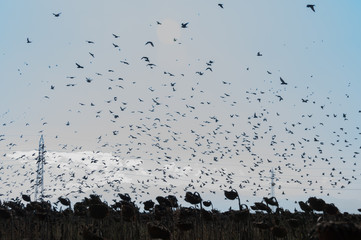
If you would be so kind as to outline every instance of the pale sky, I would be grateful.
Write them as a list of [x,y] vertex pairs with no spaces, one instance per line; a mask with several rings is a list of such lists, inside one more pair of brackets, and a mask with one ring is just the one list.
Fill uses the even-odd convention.
[[[40,135],[44,135],[46,149],[71,166],[61,154],[70,154],[75,163],[85,151],[89,157],[96,151],[124,161],[134,159],[141,160],[144,171],[160,168],[172,173],[178,169],[194,168],[194,172],[183,178],[184,186],[191,184],[196,188],[189,190],[207,193],[214,191],[222,200],[224,189],[235,188],[247,199],[251,199],[255,192],[259,200],[269,192],[270,169],[275,168],[277,181],[275,193],[279,199],[294,199],[305,200],[310,196],[317,196],[338,202],[339,208],[354,212],[360,204],[361,186],[360,150],[361,82],[360,62],[361,46],[361,2],[354,0],[341,5],[338,1],[315,1],[315,12],[305,6],[313,2],[280,0],[238,1],[222,1],[223,9],[218,5],[219,1],[75,1],[5,1],[0,2],[0,71],[1,75],[0,132],[1,160],[5,167],[14,164],[10,169],[3,168],[0,173],[13,186],[19,186],[14,173],[17,169],[16,155],[37,149]],[[220,180],[215,186],[209,178],[201,188],[197,181],[207,168]],[[94,182],[112,179],[111,174],[95,177]],[[29,155],[26,160],[31,168],[23,170],[34,171],[35,164]],[[184,196],[184,188],[176,185],[173,190]],[[134,173],[124,170],[122,174],[129,174],[130,182],[135,181]],[[219,174],[224,168],[231,176]],[[49,166],[56,167],[49,156]],[[167,169],[168,164],[174,164],[175,169]],[[85,173],[75,171],[80,179]],[[281,77],[286,84],[281,84]]]

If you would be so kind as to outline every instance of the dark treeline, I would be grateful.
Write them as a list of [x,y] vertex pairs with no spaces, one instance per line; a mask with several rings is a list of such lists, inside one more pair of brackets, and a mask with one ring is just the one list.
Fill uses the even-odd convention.
[[98,195],[91,195],[78,202],[72,204],[68,198],[59,197],[57,204],[61,204],[61,208],[55,208],[49,201],[31,201],[30,197],[22,194],[22,199],[18,198],[10,201],[0,203],[0,239],[10,240],[27,239],[50,239],[59,240],[63,239],[86,240],[113,240],[160,239],[179,240],[200,239],[205,240],[252,239],[298,239],[326,240],[347,239],[352,240],[361,239],[361,215],[355,214],[341,213],[335,205],[318,198],[310,197],[306,202],[299,201],[302,212],[291,212],[279,206],[276,198],[270,198],[264,197],[261,202],[255,202],[251,207],[241,203],[237,191],[224,191],[225,198],[238,201],[240,209],[223,212],[214,209],[211,201],[204,201],[198,193],[186,192],[184,200],[192,205],[192,207],[179,207],[177,198],[172,195],[157,197],[155,201],[149,200],[144,202],[143,211],[133,202],[128,194],[119,194],[119,199],[113,200],[112,204],[105,203]]

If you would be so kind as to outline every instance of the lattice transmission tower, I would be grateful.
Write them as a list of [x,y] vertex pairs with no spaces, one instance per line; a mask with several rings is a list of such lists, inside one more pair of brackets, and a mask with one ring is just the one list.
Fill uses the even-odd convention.
[[[271,170],[271,197],[275,197],[275,193],[274,188],[276,184],[275,185],[274,179],[275,181],[275,175],[273,167]],[[271,206],[271,208],[274,212],[275,209],[275,206]]]
[[275,197],[274,190],[275,182],[274,184],[275,173],[274,175],[274,170],[272,167],[271,172],[271,197]]
[[43,135],[41,135],[41,137],[39,141],[39,151],[37,159],[36,157],[37,163],[37,173],[35,187],[35,201],[42,200],[44,196],[44,180],[43,176],[44,174],[45,154],[45,149]]

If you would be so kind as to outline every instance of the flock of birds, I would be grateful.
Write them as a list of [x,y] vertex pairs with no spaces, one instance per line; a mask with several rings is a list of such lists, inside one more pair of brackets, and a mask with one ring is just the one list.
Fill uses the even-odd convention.
[[[278,81],[270,81],[261,87],[244,90],[241,97],[236,96],[234,82],[222,80],[211,84],[223,93],[213,92],[204,81],[216,70],[217,59],[209,59],[195,70],[193,76],[187,73],[176,73],[165,70],[149,56],[140,56],[139,60],[148,72],[155,71],[162,74],[165,81],[149,86],[139,80],[134,81],[121,77],[121,73],[115,69],[105,69],[93,72],[93,65],[97,60],[97,55],[90,47],[96,44],[94,40],[85,40],[90,50],[86,54],[89,58],[89,64],[84,62],[74,62],[74,68],[78,71],[78,75],[66,76],[67,83],[62,87],[56,82],[50,82],[49,93],[44,97],[50,101],[58,89],[71,88],[85,98],[70,110],[76,116],[64,123],[64,128],[71,128],[76,133],[76,120],[84,112],[93,115],[99,125],[113,126],[112,130],[95,138],[100,150],[76,155],[79,159],[74,159],[65,153],[47,152],[47,172],[53,192],[62,189],[70,194],[96,193],[98,189],[120,191],[126,182],[132,193],[140,197],[150,194],[150,186],[157,186],[165,195],[176,192],[180,180],[185,181],[182,191],[208,190],[214,195],[217,189],[226,190],[236,186],[254,194],[269,191],[269,170],[273,167],[279,183],[276,185],[280,194],[286,195],[288,184],[302,189],[304,193],[310,194],[319,193],[328,195],[330,188],[342,189],[356,181],[359,174],[356,170],[360,146],[357,138],[349,139],[347,129],[361,135],[359,126],[351,129],[347,125],[350,116],[356,113],[333,112],[332,96],[322,100],[307,86],[305,96],[295,103],[288,92],[299,91],[296,84],[282,76],[275,77],[272,70],[264,71],[265,76]],[[9,168],[15,170],[2,179],[3,183],[11,189],[5,195],[10,195],[14,185],[13,178],[23,175],[33,187],[35,177],[36,167],[33,159],[37,157],[37,151],[30,154],[6,153],[2,155],[13,160],[6,168],[0,167],[2,177]],[[306,109],[318,109],[295,117],[295,121],[282,121],[287,114],[282,108],[307,104]],[[90,99],[83,91],[105,87],[108,92],[108,96],[97,96],[98,101]],[[74,153],[83,151],[83,146],[71,146],[64,143],[60,145],[60,150]],[[331,167],[334,163],[355,166],[348,176],[335,167]],[[111,33],[111,44],[117,53],[120,49],[119,34]],[[335,122],[346,124],[334,130],[331,138],[323,136]],[[7,135],[0,135],[0,139],[10,151],[15,148],[16,143],[7,142]],[[320,175],[311,171],[314,166],[319,166],[324,170],[319,174],[328,181],[321,183],[321,179],[311,178]],[[121,67],[131,68],[134,63],[123,58],[120,61]],[[126,172],[136,174],[137,182],[126,181]],[[47,136],[46,127],[52,124],[42,119],[43,129],[38,133]],[[144,47],[157,48],[155,41],[144,40]],[[133,93],[135,89],[144,92],[137,96],[124,97],[128,91]],[[334,156],[323,150],[327,147],[337,149],[339,153]],[[188,29],[192,23],[184,22],[179,25],[182,30]],[[104,157],[102,149],[111,149],[112,154]],[[285,171],[295,175],[291,178],[283,177]],[[347,149],[347,159],[339,154]],[[315,5],[310,4],[306,6],[315,12]],[[17,164],[16,160],[22,164],[22,168],[16,169]],[[63,15],[59,12],[52,15],[57,18]],[[29,168],[28,161],[33,161],[35,165]],[[320,122],[317,118],[327,119],[327,122]],[[262,57],[263,53],[257,52],[256,57]],[[194,79],[189,84],[183,79]],[[219,3],[219,8],[225,9],[224,4]],[[175,38],[173,42],[181,44],[180,40]],[[220,106],[223,112],[213,109]],[[157,20],[156,25],[161,26],[162,22]],[[32,40],[27,37],[27,43],[31,44]],[[11,121],[2,126],[11,126]],[[259,179],[267,184],[260,185]],[[270,155],[263,152],[270,151]],[[230,162],[234,164],[228,168]],[[32,125],[27,122],[25,126]],[[249,109],[242,112],[243,108]],[[194,166],[200,167],[193,170]],[[57,135],[55,139],[62,137]]]

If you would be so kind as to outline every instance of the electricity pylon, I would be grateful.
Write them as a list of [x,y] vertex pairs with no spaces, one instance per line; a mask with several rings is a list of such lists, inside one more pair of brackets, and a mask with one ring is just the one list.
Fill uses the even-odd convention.
[[45,154],[45,150],[44,143],[43,135],[41,135],[41,137],[39,141],[39,151],[37,159],[37,174],[35,186],[35,201],[42,200],[44,196],[44,180],[43,176],[44,172]]
[[275,197],[274,194],[274,185],[275,187],[274,178],[275,178],[274,174],[274,170],[272,167],[271,172],[271,197]]

